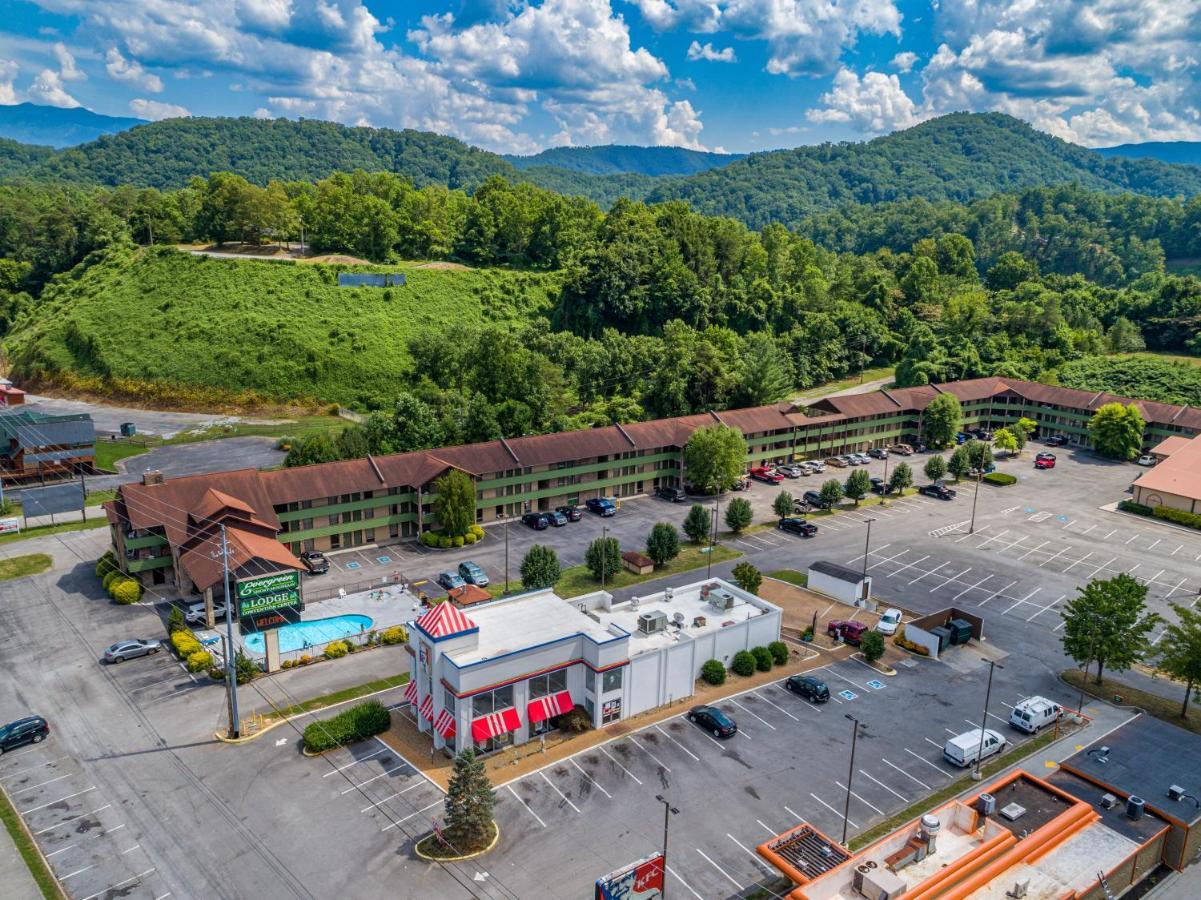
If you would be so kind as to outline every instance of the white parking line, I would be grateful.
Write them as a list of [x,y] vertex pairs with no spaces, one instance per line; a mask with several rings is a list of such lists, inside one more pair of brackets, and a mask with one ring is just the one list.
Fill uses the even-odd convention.
[[[950,774],[937,765],[930,762],[907,748],[902,748],[908,753],[916,759],[922,762],[947,777],[951,777]],[[936,747],[940,745],[935,744]]]
[[934,569],[926,571],[909,582],[909,586],[923,579],[929,575],[933,574],[951,564],[949,560],[941,564]]
[[[836,815],[839,819],[843,819],[844,815],[833,807],[811,792],[810,795],[815,800]],[[851,827],[858,828],[859,826],[852,820],[846,817],[846,820]]]
[[64,801],[90,792],[96,789],[94,785],[82,791],[74,793],[50,802],[34,807],[28,809],[20,810],[22,816],[32,812],[40,810]]
[[907,550],[903,550],[891,557],[886,557],[872,564],[868,567],[869,571],[888,562],[895,561],[910,551]]
[[1035,618],[1042,613],[1047,611],[1055,607],[1059,603],[1066,598],[1067,595],[1062,595],[1047,606],[1039,608],[1036,612],[1026,619],[1027,622],[1031,622]]
[[951,599],[951,603],[956,601],[965,594],[977,588],[988,580],[995,576],[989,574],[976,583],[966,588],[952,598]]
[[594,778],[589,775],[577,764],[573,758],[568,761],[590,782],[608,798],[612,800],[612,795],[597,782]]
[[1048,565],[1069,549],[1071,549],[1066,545],[1052,556],[1037,565],[1040,567],[1044,567]]
[[1021,556],[1017,558],[1017,561],[1023,561],[1026,557],[1040,549],[1051,541],[1045,541],[1039,545],[1028,550]]
[[60,881],[64,881],[77,875],[96,867],[96,864],[92,864],[72,872],[59,878]]
[[131,847],[125,850],[120,852],[120,855],[125,855],[135,850],[140,848],[140,844],[136,844]]
[[385,832],[407,821],[424,813],[430,809],[443,803],[445,800],[440,799],[426,806],[421,809],[383,827],[380,832]]
[[929,555],[925,555],[916,560],[905,565],[891,573],[886,573],[886,577],[897,577],[900,573],[921,563],[927,559],[929,559]]
[[1099,571],[1106,569],[1114,562],[1116,561],[1117,557],[1115,556],[1106,561],[1106,562],[1099,565],[1095,568],[1087,575],[1084,577],[1091,579],[1096,576]]
[[687,882],[683,880],[673,868],[669,864],[666,868],[669,873],[674,877],[690,892],[699,900],[704,900],[704,898],[693,889]]
[[800,721],[799,717],[796,716],[759,694],[755,694],[756,697],[763,702],[766,703],[796,721]]
[[943,587],[950,583],[955,582],[972,569],[969,567],[956,575],[948,577],[940,584],[936,585],[929,590],[928,593],[932,593],[936,590]]
[[379,800],[360,810],[362,814],[400,796],[412,789],[422,786],[423,782],[417,781],[412,785]]
[[18,796],[64,779],[71,777],[72,773],[67,773],[41,783],[10,792],[13,796]]
[[1006,529],[999,533],[995,534],[977,545],[976,549],[981,549],[988,544],[994,541],[1000,540],[1000,539],[1010,532]]
[[337,774],[342,771],[353,766],[371,759],[389,751],[390,748],[385,747],[365,757],[353,761],[342,766],[337,767],[328,772],[322,774],[323,778]]
[[654,728],[675,744],[695,761],[700,761],[700,757],[693,753],[681,743],[664,730],[657,724],[654,724]]
[[783,809],[798,820],[800,824],[806,822],[805,818],[789,808],[787,805],[783,805]]
[[883,762],[897,771],[897,772],[913,781],[927,790],[932,790],[931,786],[908,773],[885,758],[881,758]]
[[821,713],[821,708],[805,700],[777,683],[773,683],[773,686],[800,701],[816,712]]
[[343,795],[360,788],[378,779],[390,776],[406,768],[407,763],[403,763],[393,769],[380,773],[341,791]]
[[1093,556],[1093,552],[1089,552],[1084,556],[1069,565],[1063,572],[1062,574],[1065,574],[1070,571],[1078,565]]
[[1002,594],[1017,583],[1016,580],[1009,583],[1009,584],[998,590],[980,602],[978,605],[982,606],[991,600]]
[[862,690],[867,690],[864,686],[848,678],[829,666],[823,666],[818,669],[826,671]]
[[1151,545],[1146,548],[1147,551],[1149,551],[1162,542],[1162,539],[1156,539]]
[[754,712],[738,702],[734,699],[730,699],[730,702],[734,705],[743,710],[764,724],[772,730],[776,730],[775,726],[765,720]]
[[[871,555],[878,555],[885,549],[892,545],[887,543],[871,550]],[[863,559],[864,554],[860,553],[852,559],[847,561],[846,564],[849,565]]]
[[624,772],[639,785],[643,785],[640,779],[639,779],[615,758],[602,746],[598,749],[605,755]]
[[736,881],[729,874],[702,851],[698,848],[694,848],[698,854],[699,854],[740,891],[744,888]]
[[1171,598],[1174,593],[1182,587],[1187,579],[1183,577],[1178,584],[1170,589],[1168,593],[1165,596],[1165,600]]
[[1184,544],[1180,545],[1176,548],[1168,555],[1173,556],[1180,550],[1183,549],[1184,545],[1182,545]]
[[776,875],[775,870],[759,857],[756,853],[752,851],[727,832],[726,836],[753,859],[759,866],[767,870],[769,874]]
[[863,769],[859,769],[860,773],[879,786],[903,801],[907,799],[904,796],[880,781]]
[[[969,537],[973,537],[973,534],[969,532],[964,534],[963,536],[955,540],[954,542],[957,543],[961,542]],[[977,535],[992,526],[986,524],[975,530],[975,534]]]
[[28,768],[22,769],[6,775],[0,776],[0,782],[28,773],[68,758],[69,757],[64,755]]
[[[878,814],[883,815],[883,811],[864,799],[857,793],[852,790],[850,792],[851,796],[870,808]],[[846,786],[836,780],[835,784],[843,791],[847,790]]]
[[641,744],[636,740],[636,736],[631,736],[630,743],[642,750],[646,754],[668,773],[670,773],[671,769],[663,763]]
[[547,827],[545,822],[530,808],[514,790],[511,785],[506,785],[506,786],[517,802],[525,808],[543,828]]
[[102,891],[84,898],[82,900],[93,900],[109,892],[114,891],[130,883],[153,873],[156,869],[153,867],[147,870],[108,887]]
[[1125,543],[1127,546],[1138,537],[1141,535],[1136,532],[1129,537]]
[[88,812],[74,815],[53,824],[33,833],[36,835],[41,835],[69,823],[77,820],[100,812],[111,807],[111,803]]
[[542,772],[539,772],[540,777],[560,796],[562,800],[568,804],[574,810],[578,813],[581,812],[577,806]]
[[1018,600],[1005,610],[1004,609],[1004,614],[1008,614],[1011,610],[1024,603],[1028,602],[1029,598],[1042,589],[1040,588],[1035,588],[1025,597]]
[[756,819],[756,822],[770,834],[773,838],[779,833],[778,830],[773,828],[765,823],[760,819]]

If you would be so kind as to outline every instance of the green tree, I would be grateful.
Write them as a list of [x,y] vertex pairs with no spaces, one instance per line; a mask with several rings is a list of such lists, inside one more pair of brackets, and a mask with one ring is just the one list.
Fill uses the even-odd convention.
[[844,489],[845,496],[854,500],[856,507],[871,489],[871,483],[868,471],[864,468],[855,468],[848,476],[845,482]]
[[840,503],[844,496],[843,485],[836,479],[829,479],[823,483],[820,489],[819,494],[821,502],[831,508]]
[[866,633],[861,637],[860,649],[865,659],[869,662],[875,662],[883,655],[885,648],[883,637],[880,632],[872,630]]
[[902,462],[895,467],[890,477],[889,482],[891,488],[894,493],[901,495],[913,485],[913,474],[912,469],[908,463]]
[[586,549],[585,564],[593,577],[598,580],[607,580],[611,578],[621,569],[621,552],[618,540],[613,537],[601,537],[593,540]]
[[234,661],[235,677],[238,685],[249,683],[259,672],[258,665],[251,659],[239,648],[236,652]]
[[704,541],[709,535],[711,527],[711,513],[703,504],[695,503],[691,507],[683,523],[683,529],[688,538],[694,543],[698,544]]
[[794,497],[790,492],[782,490],[776,496],[773,501],[773,510],[778,518],[784,518],[792,515],[794,507]]
[[732,570],[732,576],[738,586],[749,593],[756,594],[762,582],[762,573],[753,565],[744,561],[734,566]]
[[689,438],[683,450],[684,472],[685,482],[701,493],[712,494],[729,489],[744,471],[747,450],[745,441],[740,430],[723,425],[715,425],[697,429]]
[[328,431],[321,431],[293,439],[284,460],[284,466],[289,468],[330,462],[342,459],[342,454],[334,439]]
[[1129,353],[1143,350],[1146,346],[1141,332],[1136,324],[1123,316],[1118,316],[1106,334],[1106,343],[1110,353]]
[[954,476],[957,481],[963,478],[972,467],[966,445],[959,445],[952,453],[946,465],[947,471]]
[[1187,717],[1189,700],[1198,700],[1198,687],[1201,683],[1201,611],[1178,604],[1171,604],[1179,622],[1168,626],[1158,646],[1158,665],[1161,671],[1186,684],[1181,710],[1181,717]]
[[487,847],[496,834],[493,816],[495,796],[483,761],[476,757],[474,749],[468,747],[455,757],[444,806],[445,827],[443,833],[447,842],[460,854],[475,852]]
[[408,392],[402,392],[398,397],[390,414],[378,413],[371,416],[365,426],[372,454],[387,454],[407,452],[440,446],[444,443],[445,434],[434,410],[425,402]]
[[739,406],[757,406],[770,404],[786,397],[793,386],[792,366],[787,355],[779,347],[769,333],[753,332],[747,336],[744,342],[734,399]]
[[1017,441],[1017,447],[1019,454],[1024,448],[1030,437],[1038,428],[1038,422],[1028,418],[1022,417],[1012,427],[1012,431]]
[[947,465],[945,459],[940,455],[936,455],[929,458],[925,464],[923,471],[926,477],[935,482],[945,477],[947,470]]
[[932,399],[927,406],[922,417],[922,425],[926,443],[934,447],[945,447],[953,442],[956,434],[962,429],[963,416],[960,401],[953,394],[943,393]]
[[1001,255],[993,266],[988,270],[986,278],[989,288],[995,291],[1012,290],[1022,283],[1038,277],[1039,273],[1037,265],[1018,252],[1010,251]]
[[1014,432],[1007,428],[1001,428],[994,433],[993,440],[993,446],[998,450],[1002,450],[1012,454],[1017,452],[1018,448],[1018,440]]
[[468,475],[457,469],[451,469],[433,482],[435,492],[432,503],[432,510],[442,533],[450,537],[464,536],[475,521],[476,503],[476,495],[474,483]]
[[1161,618],[1155,613],[1146,611],[1145,600],[1148,588],[1124,572],[1110,579],[1094,579],[1082,588],[1078,588],[1079,594],[1068,603],[1061,613],[1063,621],[1062,643],[1065,653],[1082,666],[1086,673],[1090,664],[1095,661],[1097,665],[1096,683],[1101,684],[1106,665],[1117,671],[1124,671],[1143,658],[1150,648],[1148,637]]
[[520,568],[522,588],[532,590],[553,587],[561,576],[561,567],[555,550],[545,545],[533,544],[523,557]]
[[751,524],[753,516],[753,511],[750,502],[742,498],[735,498],[728,504],[724,517],[725,524],[733,533],[739,533]]
[[679,533],[674,524],[667,522],[659,522],[654,525],[648,535],[646,543],[647,554],[654,562],[657,567],[663,565],[678,556],[680,549]]
[[1134,404],[1123,407],[1119,402],[1103,404],[1093,415],[1088,424],[1094,446],[1101,455],[1116,459],[1131,459],[1138,455],[1142,446],[1145,423]]
[[993,462],[992,451],[986,442],[975,440],[971,440],[962,445],[971,467],[982,471]]

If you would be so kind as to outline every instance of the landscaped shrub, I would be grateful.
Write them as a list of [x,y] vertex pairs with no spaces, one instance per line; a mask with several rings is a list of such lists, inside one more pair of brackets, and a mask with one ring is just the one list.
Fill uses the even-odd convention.
[[167,622],[167,630],[169,636],[179,631],[187,630],[187,627],[183,611],[178,607],[173,605],[170,609]]
[[313,660],[312,656],[306,655],[302,655],[297,661],[298,666],[306,666],[310,664]]
[[136,579],[124,577],[113,582],[110,587],[110,592],[114,601],[121,605],[130,605],[138,602],[143,594],[143,587]]
[[922,656],[927,656],[929,652],[928,648],[924,646],[908,640],[905,636],[904,628],[902,626],[896,633],[893,639],[896,645],[910,651]]
[[125,577],[120,571],[114,568],[102,576],[102,586],[106,592],[110,592],[112,583],[120,578]]
[[441,549],[450,549],[453,545],[453,539],[446,535],[440,535],[438,541],[438,547]]
[[744,650],[736,653],[733,658],[730,668],[737,674],[743,676],[749,676],[754,673],[756,666],[756,661],[754,656],[749,652]]
[[765,647],[761,646],[756,646],[750,651],[754,659],[756,669],[761,672],[771,671],[772,666],[772,656],[769,650]]
[[465,542],[464,536],[458,535],[453,537],[452,541],[455,548],[460,548],[464,546]]
[[284,660],[281,664],[281,668],[285,670],[295,667],[296,663],[292,660]]
[[437,536],[434,532],[426,531],[421,533],[419,541],[423,545],[428,547],[436,545]]
[[860,650],[867,661],[871,662],[875,662],[883,655],[885,647],[883,637],[878,631],[871,631],[863,635],[860,646]]
[[95,572],[96,576],[103,580],[109,573],[117,571],[118,568],[115,562],[114,555],[111,550],[105,553],[96,563]]
[[474,533],[469,532],[461,538],[466,545],[472,545],[476,543],[478,539]]
[[1123,500],[1118,503],[1118,509],[1123,511],[1145,516],[1150,516],[1154,515],[1154,510],[1152,507],[1140,504],[1132,500]]
[[1011,474],[999,472],[993,472],[983,475],[982,481],[998,486],[1009,486],[1017,483],[1017,478]]
[[721,661],[714,659],[710,659],[702,665],[701,676],[704,681],[711,685],[722,685],[726,680],[726,669],[724,665]]
[[178,656],[182,659],[186,659],[192,654],[203,649],[202,645],[198,641],[190,630],[175,631],[170,637],[170,641]]
[[241,685],[247,683],[258,675],[260,670],[257,664],[239,649],[236,653],[234,661],[234,665],[237,685]]
[[188,655],[186,661],[186,665],[189,672],[196,673],[210,668],[213,664],[213,659],[212,654],[202,649],[194,652]]
[[390,727],[390,711],[377,701],[370,700],[347,709],[330,719],[313,722],[306,727],[303,736],[305,748],[310,752],[320,752],[381,733]]
[[789,655],[789,649],[786,643],[782,641],[774,641],[769,644],[767,648],[771,655],[775,665],[783,665],[788,661]]
[[224,669],[214,666],[208,669],[208,674],[210,678],[219,681],[224,681],[226,676]]
[[475,536],[477,540],[482,540],[485,534],[484,528],[478,524],[472,524],[467,531]]
[[323,654],[327,659],[334,659],[344,657],[350,652],[346,641],[336,640],[326,645]]
[[381,633],[380,639],[383,644],[389,645],[393,645],[407,642],[407,634],[405,629],[400,624],[386,629]]
[[1201,529],[1201,514],[1196,514],[1181,510],[1160,506],[1155,508],[1154,513],[1154,517],[1179,524],[1194,528]]
[[557,726],[560,730],[570,733],[581,733],[592,728],[592,723],[588,713],[584,707],[577,705],[572,709],[558,717]]

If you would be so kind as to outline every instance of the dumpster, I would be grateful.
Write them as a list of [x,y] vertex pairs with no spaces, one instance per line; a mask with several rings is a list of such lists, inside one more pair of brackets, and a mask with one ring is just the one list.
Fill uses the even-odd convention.
[[951,632],[951,644],[965,644],[969,642],[972,636],[972,624],[965,620],[956,618],[950,621],[948,625]]
[[120,432],[122,437],[131,437],[135,435],[137,430],[135,424],[130,422],[126,422],[120,424]]

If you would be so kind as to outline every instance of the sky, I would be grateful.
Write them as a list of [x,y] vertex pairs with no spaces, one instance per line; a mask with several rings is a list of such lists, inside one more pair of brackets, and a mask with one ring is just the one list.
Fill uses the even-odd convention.
[[532,153],[550,146],[625,143],[742,152],[878,136],[951,111],[1002,111],[1086,147],[1155,140],[1201,140],[1201,0],[568,0],[0,0],[0,105],[26,101],[148,119],[188,115],[325,118],[352,125],[414,128],[448,134],[496,152]]

